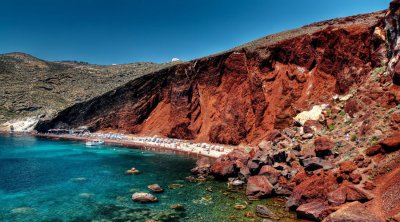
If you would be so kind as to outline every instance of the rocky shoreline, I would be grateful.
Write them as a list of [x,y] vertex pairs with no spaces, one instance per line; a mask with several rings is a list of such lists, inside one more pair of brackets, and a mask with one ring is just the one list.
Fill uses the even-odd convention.
[[[304,126],[295,126],[281,131],[277,130],[273,131],[268,135],[267,139],[251,150],[247,151],[236,149],[230,153],[222,156],[213,162],[205,158],[198,160],[192,172],[200,177],[212,176],[218,179],[226,180],[233,186],[242,186],[249,200],[255,200],[278,196],[287,197],[286,206],[287,210],[295,211],[298,217],[314,221],[369,221],[373,222],[386,221],[400,221],[399,213],[391,217],[380,210],[376,210],[372,200],[381,198],[382,194],[378,192],[380,184],[372,178],[381,167],[379,159],[383,159],[383,155],[392,155],[399,156],[400,144],[400,133],[393,133],[357,155],[352,155],[346,160],[341,158],[335,150],[337,143],[333,140],[314,131],[310,132],[303,132],[314,128],[306,128],[310,121],[306,121]],[[313,141],[313,150],[306,150],[304,144]],[[270,219],[274,219],[273,213],[262,216]]]

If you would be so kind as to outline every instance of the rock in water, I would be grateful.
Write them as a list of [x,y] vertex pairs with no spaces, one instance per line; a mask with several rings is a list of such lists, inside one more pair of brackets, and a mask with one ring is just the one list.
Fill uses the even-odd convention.
[[147,186],[149,190],[154,191],[152,192],[160,193],[164,191],[162,187],[158,184],[152,184]]
[[141,192],[137,192],[132,195],[132,199],[133,201],[142,203],[155,202],[159,200],[154,196],[152,194]]
[[276,220],[280,218],[276,216],[267,206],[263,205],[257,205],[256,208],[256,215],[260,217],[265,218],[275,219]]
[[211,163],[210,159],[207,157],[203,157],[196,161],[196,166],[193,170],[192,168],[192,173],[197,174],[204,175],[208,175],[209,171],[210,171]]
[[174,204],[170,205],[170,208],[175,210],[178,211],[185,211],[185,208],[183,204]]
[[211,169],[211,173],[215,176],[221,178],[225,178],[236,175],[235,174],[234,167],[234,161],[218,159],[212,166]]
[[139,170],[133,167],[133,168],[130,169],[125,172],[128,174],[138,174],[141,172]]
[[171,189],[176,189],[181,188],[184,186],[181,184],[171,184],[167,186]]
[[234,186],[240,186],[244,184],[246,182],[244,182],[240,180],[233,180],[230,184]]

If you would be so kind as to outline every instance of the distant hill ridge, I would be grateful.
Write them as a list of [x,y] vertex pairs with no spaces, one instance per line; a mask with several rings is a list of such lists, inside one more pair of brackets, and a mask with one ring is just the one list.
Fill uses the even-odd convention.
[[95,65],[82,62],[63,61],[57,62],[51,62],[40,59],[28,54],[16,52],[17,53],[8,53],[0,55],[0,123],[10,120],[30,116],[40,115],[44,118],[51,118],[60,111],[78,102],[82,102],[91,99],[126,83],[136,78],[172,65],[171,63],[159,64],[148,62],[142,62],[118,65]]

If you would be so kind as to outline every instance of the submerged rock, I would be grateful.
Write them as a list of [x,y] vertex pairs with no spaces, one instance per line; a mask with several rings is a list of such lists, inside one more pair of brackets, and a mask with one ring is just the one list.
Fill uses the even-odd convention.
[[89,198],[95,195],[92,193],[81,193],[80,192],[79,197],[85,198]]
[[234,208],[238,210],[242,210],[246,209],[246,205],[240,204],[236,204],[235,203]]
[[175,210],[178,211],[185,211],[185,208],[183,204],[174,204],[170,205],[170,208]]
[[256,215],[260,217],[265,218],[275,219],[276,220],[280,218],[274,214],[267,206],[263,205],[257,205],[256,208]]
[[128,174],[139,174],[140,172],[140,171],[133,167],[125,172]]
[[191,170],[193,174],[207,175],[209,174],[211,165],[211,160],[207,157],[203,157],[196,161],[196,167]]
[[16,214],[29,214],[35,212],[35,209],[34,208],[26,207],[22,207],[18,208],[15,208],[11,210],[11,213]]
[[167,186],[171,189],[176,189],[181,188],[184,186],[181,184],[171,184]]
[[147,186],[149,190],[154,191],[152,192],[160,193],[164,191],[164,189],[158,184],[152,184]]
[[159,200],[156,197],[151,194],[142,192],[137,192],[139,193],[134,193],[132,196],[132,200],[136,202],[145,203],[152,202],[156,202]]
[[84,177],[78,177],[76,178],[72,178],[71,181],[76,182],[86,182],[88,179]]

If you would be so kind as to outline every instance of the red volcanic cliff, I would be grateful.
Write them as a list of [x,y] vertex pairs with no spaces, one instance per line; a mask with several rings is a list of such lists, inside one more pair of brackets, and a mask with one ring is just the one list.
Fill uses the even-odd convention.
[[[116,130],[122,132],[149,135],[156,134],[171,137],[201,141],[229,144],[250,143],[258,143],[273,129],[282,129],[292,125],[294,116],[301,111],[308,110],[314,105],[329,102],[333,95],[346,93],[354,86],[361,86],[375,68],[384,67],[391,58],[395,86],[399,84],[398,77],[400,72],[392,57],[397,56],[398,49],[394,49],[392,35],[387,38],[384,30],[387,23],[392,22],[392,29],[387,28],[388,33],[396,29],[396,40],[399,27],[396,20],[384,19],[385,11],[350,17],[313,24],[299,29],[266,37],[230,51],[180,64],[136,79],[123,86],[94,99],[71,107],[59,113],[57,117],[50,121],[41,122],[36,128],[40,131],[60,127],[74,128],[85,125],[94,130]],[[396,90],[378,89],[376,98],[383,106],[394,106],[398,101]],[[383,83],[391,80],[389,75]]]

